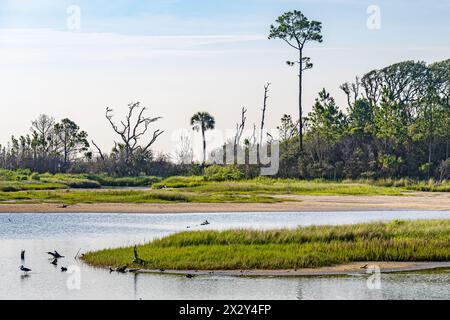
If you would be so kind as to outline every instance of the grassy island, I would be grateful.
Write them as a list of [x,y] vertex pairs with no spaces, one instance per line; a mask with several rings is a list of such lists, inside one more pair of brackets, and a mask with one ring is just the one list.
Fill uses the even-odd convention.
[[302,268],[313,268],[360,261],[450,261],[450,220],[420,220],[418,221],[398,221],[340,226],[314,226],[291,229],[263,231],[251,230],[205,231],[182,232],[137,247],[140,258],[145,261],[144,265],[133,264],[133,247],[102,250],[85,254],[82,259],[88,264],[99,267],[111,267],[125,266],[148,269],[187,270],[276,270]]

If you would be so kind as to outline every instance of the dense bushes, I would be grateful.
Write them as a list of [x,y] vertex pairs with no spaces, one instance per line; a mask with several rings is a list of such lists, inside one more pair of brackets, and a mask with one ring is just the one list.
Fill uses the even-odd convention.
[[204,174],[205,180],[210,181],[224,181],[239,180],[244,178],[244,174],[237,166],[233,165],[222,166],[216,165],[212,165],[214,166],[207,167]]
[[105,174],[96,175],[92,174],[70,174],[32,173],[29,169],[13,171],[0,169],[0,191],[11,192],[25,190],[48,190],[69,188],[80,189],[95,189],[103,187],[148,187],[162,180],[160,178],[151,176],[127,177],[112,177]]

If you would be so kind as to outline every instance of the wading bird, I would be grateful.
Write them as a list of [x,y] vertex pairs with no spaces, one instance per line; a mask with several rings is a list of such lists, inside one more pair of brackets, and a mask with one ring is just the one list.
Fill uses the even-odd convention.
[[63,258],[65,257],[61,255],[55,250],[54,252],[48,252],[46,253],[52,256],[52,257],[56,259]]
[[20,268],[20,270],[24,272],[25,274],[32,271],[31,269],[27,268],[22,265]]

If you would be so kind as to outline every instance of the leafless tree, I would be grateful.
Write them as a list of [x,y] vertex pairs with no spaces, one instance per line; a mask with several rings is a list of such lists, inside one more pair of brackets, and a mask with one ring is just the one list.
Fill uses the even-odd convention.
[[264,87],[264,96],[262,112],[261,128],[260,135],[260,139],[259,144],[262,145],[263,141],[263,133],[265,122],[265,117],[267,106],[267,102],[269,97],[268,94],[271,83],[267,83]]
[[244,106],[241,111],[241,122],[236,124],[236,133],[234,141],[235,150],[239,144],[243,134],[243,130],[244,131],[247,118],[246,116],[247,110]]
[[115,133],[120,136],[121,141],[120,143],[123,147],[125,154],[125,161],[127,165],[132,165],[133,156],[138,152],[145,155],[149,153],[151,147],[164,131],[158,129],[153,132],[149,141],[144,144],[140,143],[142,138],[144,138],[150,128],[151,124],[161,119],[161,117],[148,117],[144,115],[147,108],[140,105],[140,102],[128,104],[129,111],[124,120],[120,121],[120,128],[113,120],[113,109],[107,107],[105,115]]
[[185,134],[182,134],[180,138],[180,144],[178,148],[175,152],[175,155],[177,163],[181,165],[182,164],[189,164],[193,163],[193,159],[194,159],[192,142],[189,136]]
[[55,119],[54,118],[44,114],[41,114],[36,120],[32,121],[32,125],[31,130],[38,140],[38,144],[40,148],[41,156],[45,156],[50,152],[54,142],[53,140],[54,132]]

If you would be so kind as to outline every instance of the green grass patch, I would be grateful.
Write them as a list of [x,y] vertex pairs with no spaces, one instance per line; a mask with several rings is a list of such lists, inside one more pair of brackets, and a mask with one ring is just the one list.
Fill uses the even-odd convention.
[[125,177],[113,177],[103,174],[88,174],[85,178],[98,182],[101,186],[122,187],[131,187],[150,186],[161,181],[161,178],[156,177],[152,176]]
[[160,178],[152,176],[124,177],[112,177],[105,174],[66,174],[34,173],[29,170],[19,170],[15,171],[0,169],[0,191],[9,192],[28,190],[50,190],[71,188],[74,189],[97,189],[103,187],[148,187],[162,180]]
[[65,190],[41,191],[33,190],[31,191],[9,192],[0,192],[0,203],[9,203],[13,202],[18,203],[64,203],[68,204],[87,203],[89,204],[94,203],[184,203],[188,202],[203,203],[224,203],[228,202],[249,203],[272,203],[285,201],[285,199],[261,195],[217,194],[213,195],[205,194],[196,194],[174,190]]
[[[179,233],[138,247],[139,256],[146,261],[145,268],[150,269],[195,270],[269,270],[319,267],[361,261],[450,261],[450,220],[423,220],[421,221],[399,221],[341,226],[315,226],[286,230],[259,231],[255,230],[204,231]],[[116,267],[125,265],[143,268],[132,264],[133,256],[133,247],[123,248],[102,250],[85,254],[83,258],[88,264],[100,267]]]
[[207,182],[203,176],[173,176],[175,177],[170,177],[165,179],[160,182],[153,185],[153,188],[159,189],[162,188],[177,188],[175,189],[184,188],[191,188],[196,187],[207,184]]
[[190,177],[174,177],[166,179],[154,186],[157,187],[163,187],[182,189],[186,191],[197,193],[225,193],[258,194],[276,194],[280,195],[285,194],[310,195],[401,195],[404,188],[373,185],[367,183],[351,182],[340,182],[312,181],[292,179],[286,179],[260,178],[248,180],[232,181],[217,181],[211,182],[200,176],[194,176]]

